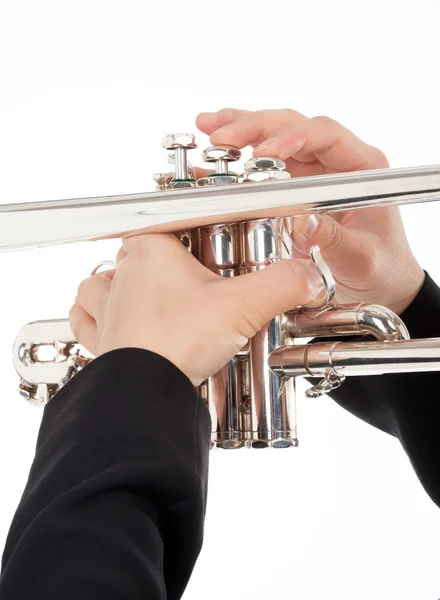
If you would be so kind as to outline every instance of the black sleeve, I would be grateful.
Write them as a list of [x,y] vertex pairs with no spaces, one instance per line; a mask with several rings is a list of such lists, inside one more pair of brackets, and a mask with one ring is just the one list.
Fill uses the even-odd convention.
[[[420,373],[390,374],[380,376],[348,377],[339,389],[331,393],[331,397],[344,408],[365,421],[398,438],[402,444],[423,486],[434,502],[440,507],[440,394],[438,388],[440,384],[440,372]],[[440,289],[426,273],[425,282],[415,300],[401,316],[410,333],[411,339],[440,337]]]
[[178,599],[183,593],[201,548],[206,504],[210,424],[209,412],[189,380],[166,359],[145,350],[124,349],[111,352],[95,360],[69,382],[46,407],[38,438],[36,453],[27,485],[10,529],[3,557],[0,593],[1,600],[26,600],[33,598],[49,600]]

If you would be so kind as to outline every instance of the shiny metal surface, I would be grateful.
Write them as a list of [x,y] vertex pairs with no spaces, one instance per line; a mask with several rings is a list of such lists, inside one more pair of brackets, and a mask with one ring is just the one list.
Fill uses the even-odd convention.
[[332,306],[322,309],[306,311],[302,309],[287,313],[287,328],[291,336],[296,338],[341,336],[354,335],[373,335],[378,341],[390,341],[410,338],[408,331],[402,320],[394,313],[386,307],[364,303],[339,306]]
[[228,277],[232,277],[243,273],[242,259],[243,253],[242,224],[223,224],[210,226],[201,229],[202,249],[202,258],[200,259],[207,268],[220,275]]
[[[287,343],[284,314],[274,319],[249,341],[250,389],[250,400],[252,433],[250,446],[254,448],[264,448],[268,447],[281,448],[297,445],[295,383],[293,379],[286,383],[267,368],[269,355],[279,346]],[[283,223],[284,219],[272,219],[248,222],[244,224],[244,257],[247,272],[259,270],[269,265],[274,255],[280,259],[291,257],[290,233]]]
[[187,153],[185,148],[175,148],[175,176],[177,180],[184,180],[189,179],[188,164]]
[[217,175],[213,175],[206,177],[201,178],[197,180],[197,186],[201,187],[209,185],[229,185],[238,183],[238,176],[231,174],[221,174]]
[[228,173],[228,162],[224,159],[220,159],[216,161],[216,172],[219,174],[224,174]]
[[[322,308],[327,307],[334,297],[336,292],[336,287],[332,272],[323,259],[319,247],[315,245],[311,248],[310,253],[311,260],[323,279],[325,293],[325,297],[322,303]],[[303,311],[308,311],[313,310],[313,308],[303,307]]]
[[197,146],[196,138],[193,134],[183,133],[174,133],[166,136],[162,141],[162,147],[168,150],[174,150],[174,155],[173,162],[175,165],[175,178],[177,186],[173,183],[173,187],[191,187],[187,185],[181,185],[183,181],[188,181],[190,178],[188,161],[187,156],[187,151],[190,149],[195,149]]
[[373,206],[387,206],[440,200],[440,166],[398,169],[320,176],[267,182],[173,190],[118,196],[0,205],[0,251],[51,245],[61,243],[134,235],[144,232],[175,231],[219,223],[334,211]]
[[205,162],[215,163],[215,169],[217,174],[229,174],[229,168],[228,163],[239,160],[241,156],[241,152],[238,148],[231,146],[211,146],[203,151],[202,157]]
[[181,147],[183,148],[192,149],[197,148],[197,141],[195,135],[191,133],[171,133],[164,137],[162,141],[162,148],[169,150],[174,150]]
[[[242,428],[242,404],[246,402],[247,392],[245,388],[247,380],[248,359],[247,352],[232,360],[219,372],[209,379],[200,391],[206,402],[210,411],[212,426],[211,441],[212,447],[227,449],[233,449],[242,447],[247,436]],[[201,251],[197,257],[205,266],[215,273],[224,277],[233,277],[243,274],[243,250],[241,224],[224,224],[205,227],[200,230],[201,242]]]
[[286,166],[285,162],[280,159],[272,157],[254,157],[245,162],[244,168],[246,172],[251,172],[257,170],[285,170]]
[[422,372],[440,371],[440,338],[382,342],[361,342],[357,343],[331,342],[318,342],[310,345],[298,346],[290,346],[276,349],[269,358],[268,363],[273,372],[280,376],[294,377],[301,376],[322,377],[329,371],[338,375],[349,376],[356,376],[379,375],[389,373]]
[[246,436],[241,424],[242,414],[241,406],[244,401],[243,388],[244,384],[243,375],[244,361],[234,359],[226,364],[220,371],[206,382],[206,394],[204,398],[207,403],[210,413],[212,426],[211,443],[211,448],[234,449],[244,447]]
[[46,404],[56,392],[67,375],[72,365],[68,360],[77,353],[81,355],[81,366],[87,364],[91,359],[90,355],[76,342],[67,319],[61,320],[52,320],[32,322],[27,325],[19,332],[13,347],[13,360],[15,368],[20,377],[20,393],[32,404],[39,406]]
[[[186,189],[195,187],[195,181],[194,181],[187,179],[178,179],[171,181],[171,185],[172,189]],[[180,170],[179,174],[181,177],[189,176],[188,173],[187,166],[187,162],[185,161],[186,165],[185,168],[185,172],[181,171]],[[176,175],[178,172],[177,167],[176,169]],[[176,163],[176,167],[178,166]]]
[[158,184],[155,190],[167,190],[172,189],[171,183],[174,177],[174,172],[161,173],[160,172],[154,173],[152,177],[154,181]]
[[[245,164],[245,173],[239,177],[228,174],[228,162],[240,158],[238,149],[210,147],[203,154],[203,159],[216,164],[216,174],[195,181],[195,172],[187,159],[187,150],[197,146],[193,134],[171,134],[163,140],[162,146],[174,153],[168,157],[176,171],[154,175],[159,190],[147,194],[32,203],[0,206],[0,251],[163,231],[173,233],[200,262],[220,276],[233,277],[265,268],[272,263],[291,257],[293,250],[293,220],[295,215],[440,200],[440,166],[364,172],[291,179],[282,160],[271,157],[253,158]],[[335,292],[334,278],[317,248],[311,250],[311,260],[323,278],[326,294],[323,309],[303,307],[272,319],[223,369],[200,386],[199,391],[208,406],[212,421],[212,448],[283,448],[297,446],[295,392],[296,376],[323,377],[305,395],[313,398],[330,392],[340,386],[348,375],[373,375],[389,372],[424,371],[440,370],[440,340],[409,340],[409,334],[402,320],[387,308],[368,304],[328,306]],[[44,405],[92,358],[74,341],[67,319],[31,323],[20,332],[13,349],[15,367],[20,376],[20,392],[31,404]],[[372,335],[379,341],[358,343],[330,342],[295,345],[295,339],[310,337],[323,338],[344,335]]]

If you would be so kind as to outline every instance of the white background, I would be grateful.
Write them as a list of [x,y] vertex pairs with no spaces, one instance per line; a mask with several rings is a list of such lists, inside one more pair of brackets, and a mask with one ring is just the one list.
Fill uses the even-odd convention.
[[[438,140],[440,133],[439,35],[440,5],[437,0],[388,0],[364,2],[316,0],[312,2],[241,0],[233,2],[109,0],[0,0],[0,203],[136,192],[152,190],[151,174],[167,165],[159,140],[172,130],[193,130],[195,113],[229,106],[254,109],[292,107],[310,116],[324,114],[334,118],[386,152],[393,167],[440,163]],[[440,510],[427,498],[397,441],[350,416],[326,398],[310,402],[299,399],[300,447],[294,451],[212,453],[205,545],[186,594],[185,599],[292,598],[300,600],[437,600],[440,596]],[[10,352],[15,335],[26,322],[66,316],[79,282],[99,260],[110,258],[118,246],[115,241],[1,255],[0,418],[0,542],[1,546],[28,475],[41,414],[19,397]],[[437,237],[440,206],[433,204],[405,208],[404,216],[412,246],[422,265],[440,282]]]

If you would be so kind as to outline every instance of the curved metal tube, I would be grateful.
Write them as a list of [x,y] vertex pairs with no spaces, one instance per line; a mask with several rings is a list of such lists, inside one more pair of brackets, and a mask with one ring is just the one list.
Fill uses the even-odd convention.
[[440,165],[415,168],[391,169],[317,176],[257,183],[246,183],[227,186],[211,186],[118,196],[0,205],[0,251],[46,246],[54,244],[137,235],[144,232],[173,232],[215,224],[336,211],[373,206],[390,206],[440,200]]
[[295,338],[314,337],[327,337],[353,335],[373,335],[378,341],[389,341],[406,339],[410,338],[409,332],[403,322],[394,312],[387,308],[379,305],[362,303],[358,305],[354,304],[349,305],[333,306],[323,309],[303,311],[304,310],[292,311],[287,314],[287,327],[290,335]]

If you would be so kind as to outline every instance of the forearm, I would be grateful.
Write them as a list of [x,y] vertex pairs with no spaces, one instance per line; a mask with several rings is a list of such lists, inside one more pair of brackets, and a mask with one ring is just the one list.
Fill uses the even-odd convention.
[[73,599],[78,598],[164,598],[164,587],[168,599],[181,598],[201,548],[206,499],[210,421],[206,407],[187,378],[173,365],[161,357],[143,350],[126,349],[112,352],[97,359],[73,379],[46,407],[30,477],[10,530],[3,558],[0,597],[4,600],[28,597],[31,591],[34,597]]
[[[348,377],[340,388],[331,393],[331,397],[340,405],[365,421],[399,438],[412,463],[415,470],[426,490],[440,507],[440,439],[438,432],[440,421],[440,404],[438,390],[440,376],[438,372],[431,373],[410,373],[391,375],[356,377]],[[401,317],[407,327],[412,338],[440,337],[440,289],[428,275],[418,295]]]

